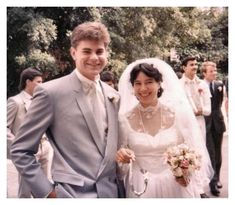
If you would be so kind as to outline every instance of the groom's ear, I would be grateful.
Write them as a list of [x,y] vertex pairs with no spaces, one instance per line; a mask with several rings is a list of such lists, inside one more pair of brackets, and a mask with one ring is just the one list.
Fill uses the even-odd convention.
[[71,47],[70,50],[70,54],[74,61],[75,59],[76,61],[76,54],[75,56],[76,52],[76,49],[73,47]]
[[106,54],[107,58],[111,58],[111,52],[109,51],[111,51],[109,47],[107,48],[106,49]]

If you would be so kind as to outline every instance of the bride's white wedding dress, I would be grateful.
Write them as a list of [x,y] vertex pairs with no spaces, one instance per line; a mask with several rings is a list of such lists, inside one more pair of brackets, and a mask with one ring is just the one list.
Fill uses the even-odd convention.
[[134,151],[136,159],[132,164],[119,164],[120,172],[125,184],[127,197],[138,197],[134,192],[143,192],[145,187],[143,171],[147,171],[146,175],[148,180],[146,191],[139,197],[157,198],[183,198],[200,197],[200,193],[198,193],[197,187],[195,181],[195,175],[191,176],[189,186],[184,187],[177,183],[171,171],[169,166],[164,159],[164,154],[168,147],[184,143],[183,137],[181,137],[180,132],[177,128],[176,120],[173,111],[159,103],[156,107],[151,107],[146,109],[138,105],[130,112],[124,116],[120,117],[121,140],[120,145],[128,148]]

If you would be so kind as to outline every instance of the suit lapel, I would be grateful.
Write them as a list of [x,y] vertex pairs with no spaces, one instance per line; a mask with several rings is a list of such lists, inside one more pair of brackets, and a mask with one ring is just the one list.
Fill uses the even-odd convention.
[[100,138],[97,126],[95,120],[89,107],[88,104],[86,97],[84,94],[80,80],[78,79],[75,72],[74,71],[71,75],[73,89],[76,94],[75,95],[77,103],[83,115],[87,125],[91,133],[91,135],[98,149],[102,156],[104,156],[104,150],[103,146],[104,146],[100,140]]
[[23,102],[25,110],[25,114],[27,112],[31,102],[28,100],[22,90],[19,95],[20,95],[20,97]]
[[107,144],[105,154],[108,155],[106,154],[113,150],[113,137],[116,135],[112,134],[114,132],[112,131],[117,131],[114,126],[114,119],[118,116],[115,116],[115,108],[113,102],[111,102],[109,98],[106,94],[106,92],[102,92],[104,93],[106,108],[106,109],[108,124],[107,142]]
[[222,104],[223,98],[223,85],[217,81],[215,81],[214,88],[214,100]]
[[113,138],[116,136],[113,132],[117,132],[117,128],[115,128],[115,122],[114,124],[115,118],[118,116],[115,116],[115,111],[114,102],[111,102],[110,98],[109,100],[109,95],[107,89],[104,88],[106,87],[101,84],[102,90],[104,95],[106,110],[108,125],[107,142],[105,152],[105,157],[101,164],[100,169],[98,173],[98,176],[102,173],[107,164],[110,162],[109,157],[110,153],[114,152],[114,151],[116,148],[115,140],[117,140]]

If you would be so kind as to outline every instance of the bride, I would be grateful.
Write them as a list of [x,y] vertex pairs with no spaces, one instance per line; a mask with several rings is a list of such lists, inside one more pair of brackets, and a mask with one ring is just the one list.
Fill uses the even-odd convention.
[[[174,198],[187,197],[200,197],[199,188],[198,190],[196,180],[200,179],[207,186],[212,175],[210,162],[206,148],[198,139],[201,131],[197,125],[196,120],[191,110],[178,79],[170,66],[164,62],[156,58],[138,60],[128,66],[123,73],[119,82],[119,90],[121,97],[120,113],[119,117],[120,125],[120,135],[119,148],[116,158],[119,166],[119,175],[124,181],[127,197]],[[188,178],[174,176],[168,164],[164,160],[164,154],[168,148],[182,143],[186,144],[202,156],[200,170],[195,172]]]

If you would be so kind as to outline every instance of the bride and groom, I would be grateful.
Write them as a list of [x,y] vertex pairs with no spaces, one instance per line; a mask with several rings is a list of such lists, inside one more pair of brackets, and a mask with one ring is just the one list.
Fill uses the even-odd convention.
[[[208,173],[207,166],[208,158],[204,157],[206,152],[203,145],[197,141],[198,128],[195,124],[194,119],[182,90],[174,73],[170,67],[162,61],[157,59],[144,59],[130,64],[125,70],[120,80],[120,86],[121,104],[119,100],[119,93],[99,80],[99,74],[107,63],[107,49],[110,39],[107,29],[103,24],[95,22],[88,22],[75,27],[71,37],[71,55],[75,62],[77,68],[71,74],[62,78],[48,82],[36,88],[34,98],[24,121],[11,147],[11,156],[14,163],[19,172],[31,189],[32,195],[37,198],[61,198],[65,197],[76,198],[82,197],[115,198],[119,196],[119,189],[117,177],[117,168],[116,159],[118,163],[119,177],[124,179],[127,197],[139,196],[144,197],[198,197],[194,178],[199,177],[206,178]],[[201,170],[205,170],[194,174],[189,180],[175,178],[167,165],[162,163],[162,155],[167,147],[179,144],[184,142],[203,155]],[[54,183],[50,182],[44,174],[34,156],[37,151],[40,137],[45,131],[55,152],[52,164],[52,175]],[[118,123],[118,111],[121,116]],[[98,109],[100,114],[95,114]],[[203,172],[206,176],[201,176]]]

